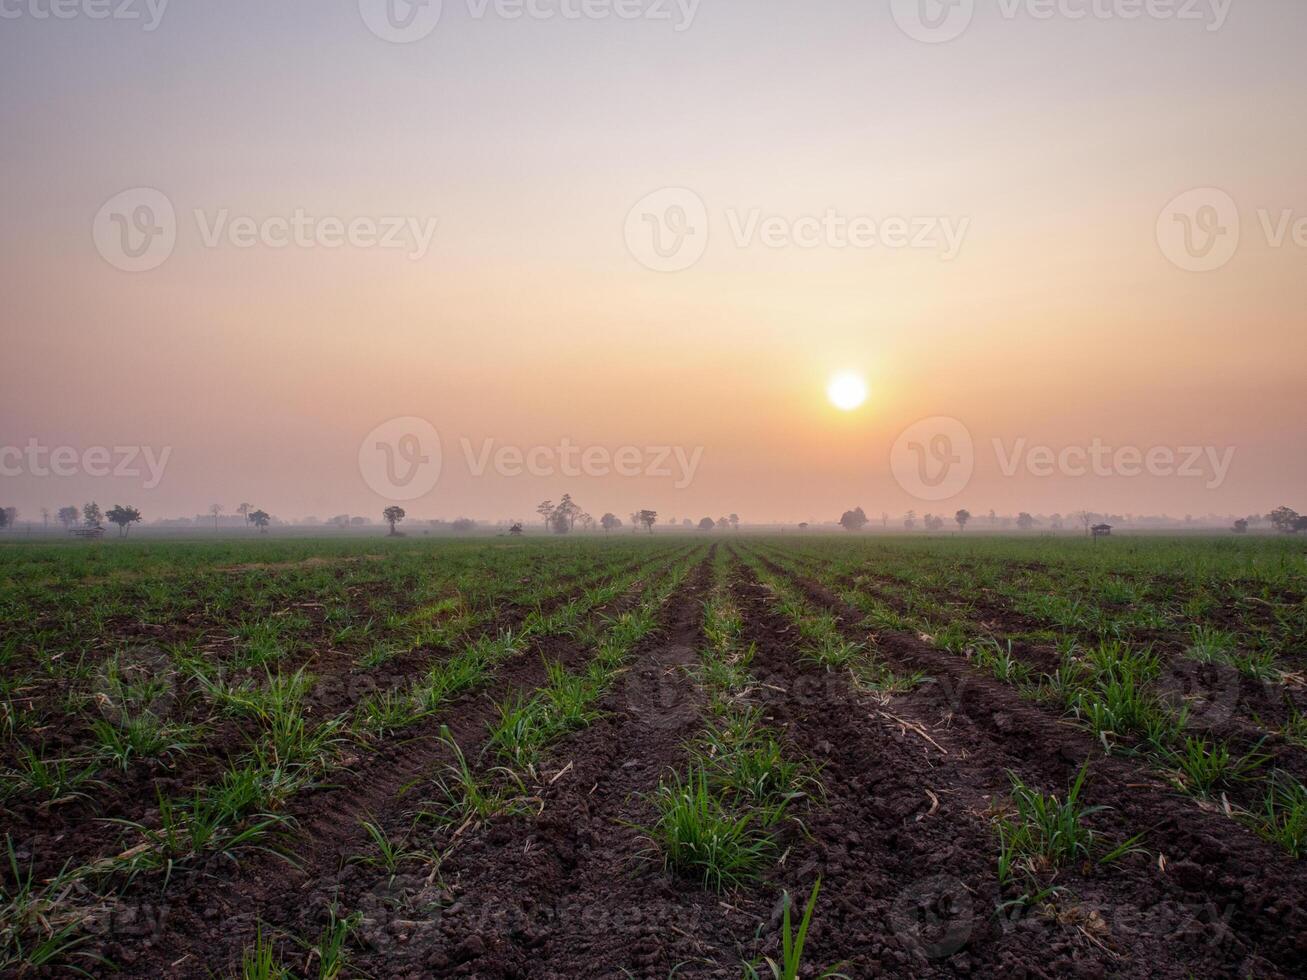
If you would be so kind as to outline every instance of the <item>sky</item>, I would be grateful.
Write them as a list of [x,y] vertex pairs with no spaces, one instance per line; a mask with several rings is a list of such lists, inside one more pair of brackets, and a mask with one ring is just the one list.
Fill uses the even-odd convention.
[[[0,500],[26,517],[89,500],[137,505],[148,520],[250,502],[281,518],[379,513],[393,502],[419,517],[533,518],[537,502],[570,492],[588,511],[771,521],[830,520],[857,504],[869,512],[1263,513],[1282,503],[1307,511],[1307,182],[1307,6],[1296,0],[831,0],[808,4],[750,0],[454,0],[411,8],[402,0],[58,1],[0,0],[0,325]],[[867,401],[848,412],[827,400],[827,382],[842,371],[865,381]]]

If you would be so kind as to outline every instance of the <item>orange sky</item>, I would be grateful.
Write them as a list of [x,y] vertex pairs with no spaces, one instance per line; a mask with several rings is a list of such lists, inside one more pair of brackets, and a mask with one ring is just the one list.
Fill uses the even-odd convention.
[[[1291,0],[1235,4],[1219,30],[1179,21],[1005,18],[984,5],[961,38],[935,45],[908,38],[884,3],[703,2],[684,31],[660,20],[505,20],[447,0],[438,28],[417,43],[388,44],[366,28],[355,3],[267,11],[251,1],[168,7],[157,28],[85,18],[0,20],[1,167],[0,285],[5,335],[0,445],[172,447],[157,488],[130,477],[0,475],[0,498],[25,514],[86,499],[138,504],[150,520],[248,500],[282,517],[378,512],[387,502],[359,471],[359,441],[387,418],[421,416],[441,434],[442,472],[432,492],[404,506],[420,516],[530,517],[537,501],[569,491],[596,514],[651,506],[666,515],[825,520],[858,503],[869,512],[988,510],[1244,513],[1305,504],[1307,238],[1293,239],[1305,217],[1307,8]],[[462,441],[500,446],[703,447],[688,487],[666,477],[473,475]],[[213,216],[288,217],[299,209],[316,217],[436,219],[431,248],[415,260],[403,249],[205,245]],[[1235,451],[1225,478],[1003,473],[993,440],[1003,445],[1202,447]],[[757,216],[966,221],[960,250],[737,242],[732,230]],[[960,420],[974,439],[975,473],[955,498],[924,502],[890,472],[891,446],[912,422],[937,415]],[[92,234],[98,210],[121,190],[157,188],[176,207],[176,249],[155,269],[130,274],[105,261]],[[628,212],[646,195],[665,187],[690,189],[706,206],[707,250],[683,272],[647,269],[624,233]],[[1233,198],[1242,240],[1229,261],[1205,273],[1181,270],[1158,241],[1159,214],[1182,192],[1210,186]],[[872,397],[847,415],[826,403],[825,383],[839,369],[864,374]],[[1291,215],[1283,242],[1269,242],[1258,213]]]

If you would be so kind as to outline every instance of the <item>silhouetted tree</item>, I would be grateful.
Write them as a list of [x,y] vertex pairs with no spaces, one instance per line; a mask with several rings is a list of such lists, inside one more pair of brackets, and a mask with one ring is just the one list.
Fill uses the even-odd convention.
[[405,510],[401,507],[393,505],[386,508],[383,512],[383,517],[390,527],[390,535],[396,535],[396,525],[404,520],[406,516]]
[[1246,534],[1249,527],[1249,523],[1247,519],[1237,519],[1233,524],[1232,529],[1235,534]]
[[520,521],[512,524],[509,530],[510,535],[515,536],[521,536],[524,532],[523,526]]
[[1017,527],[1023,530],[1029,530],[1035,525],[1035,521],[1032,515],[1026,512],[1020,512],[1017,518]]
[[966,524],[969,522],[972,516],[968,510],[964,509],[959,509],[955,515],[955,520],[959,527],[960,531],[965,529]]
[[475,529],[476,525],[474,520],[465,517],[461,517],[454,520],[451,524],[451,530],[462,533],[469,532]]
[[96,502],[91,502],[83,505],[83,521],[86,528],[98,528],[102,527],[103,516],[101,510]]
[[607,533],[622,526],[622,521],[610,512],[606,512],[600,519],[600,523],[606,534]]
[[252,505],[246,502],[242,502],[236,509],[236,512],[242,516],[248,525],[250,522],[250,514],[252,510]]
[[639,512],[639,524],[643,525],[651,535],[652,529],[657,520],[657,512],[649,509],[644,509]]
[[731,513],[728,518],[733,530],[738,531],[739,524],[740,520],[739,515],[735,513]]
[[542,516],[546,530],[550,527],[554,510],[554,506],[551,500],[546,500],[537,505],[536,512]]
[[905,515],[903,525],[906,529],[911,530],[915,528],[916,524],[916,512],[913,510],[909,510]]
[[110,522],[118,526],[120,530],[120,536],[124,536],[128,533],[129,527],[132,523],[141,522],[141,513],[135,507],[124,507],[120,505],[115,505],[105,515]]
[[1286,506],[1281,506],[1269,513],[1266,518],[1276,530],[1282,533],[1292,533],[1296,530],[1295,526],[1300,514]]
[[247,521],[259,529],[259,533],[266,533],[266,530],[270,523],[271,518],[269,514],[261,509],[250,511],[247,517]]
[[66,506],[60,508],[57,514],[57,518],[66,529],[71,529],[77,522],[79,518],[79,512],[77,506]]
[[711,531],[716,526],[714,520],[708,517],[704,517],[699,521],[698,525],[699,531]]
[[224,506],[218,503],[210,504],[209,512],[213,516],[215,531],[218,527],[218,523],[219,515],[225,510]]
[[863,510],[860,506],[853,510],[844,512],[839,521],[840,525],[847,531],[859,531],[869,522]]

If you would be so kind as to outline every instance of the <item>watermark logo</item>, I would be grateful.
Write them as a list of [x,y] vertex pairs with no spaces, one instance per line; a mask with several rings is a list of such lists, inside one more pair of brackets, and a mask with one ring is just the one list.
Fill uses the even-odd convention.
[[127,725],[147,713],[160,721],[169,717],[177,697],[178,672],[170,657],[159,649],[146,646],[126,649],[103,661],[95,673],[93,688],[96,705],[103,716],[117,725]]
[[65,478],[81,475],[94,478],[145,478],[142,488],[150,491],[160,485],[172,453],[172,446],[165,446],[158,450],[151,446],[136,445],[92,446],[81,449],[70,446],[49,447],[36,438],[29,438],[25,446],[0,446],[0,476],[13,477],[25,475],[40,478],[51,476]]
[[[1056,477],[1078,479],[1089,477],[1130,479],[1146,477],[1201,481],[1205,490],[1216,490],[1223,486],[1232,469],[1237,447],[1204,445],[1155,446],[1112,445],[1097,436],[1086,444],[1055,446],[1031,443],[1025,436],[1009,440],[995,437],[990,442],[997,472],[1008,480],[1024,474],[1041,480]],[[952,498],[967,488],[974,473],[978,453],[967,426],[953,417],[933,417],[910,425],[896,440],[890,452],[891,472],[902,489],[921,501],[938,501]]]
[[890,911],[890,924],[902,945],[930,960],[951,956],[963,948],[971,938],[975,920],[971,894],[961,881],[951,876],[940,875],[912,883],[898,895]]
[[920,420],[903,431],[893,445],[890,455],[891,472],[901,487],[917,499],[928,501],[946,500],[962,492],[969,483],[974,471],[975,459],[974,444],[969,430],[958,419],[940,416]]
[[442,0],[359,0],[359,10],[365,24],[372,33],[382,40],[397,44],[407,44],[423,40],[435,30],[442,16],[443,6]]
[[[729,207],[720,214],[721,224],[729,233],[729,242],[740,251],[760,247],[773,250],[790,249],[920,250],[936,252],[944,262],[957,258],[971,225],[970,217],[843,214],[830,207],[820,214],[784,215],[764,212],[760,207]],[[708,248],[711,222],[707,205],[695,191],[679,187],[661,189],[640,200],[627,214],[624,231],[627,250],[642,265],[656,272],[680,272],[700,262]]]
[[951,41],[961,36],[971,24],[975,11],[975,0],[891,0],[891,12],[896,23],[907,36],[918,42],[936,44]]
[[675,490],[690,487],[702,459],[705,448],[664,445],[622,446],[613,451],[602,445],[581,445],[564,436],[556,446],[538,445],[527,447],[498,443],[493,439],[482,440],[479,446],[466,437],[461,437],[460,442],[469,472],[479,478],[492,469],[498,476],[512,478],[528,475],[536,478],[577,477],[603,478],[612,475],[629,478],[675,479]]
[[1157,691],[1178,712],[1185,711],[1188,728],[1198,730],[1216,728],[1228,721],[1235,712],[1241,692],[1241,676],[1235,667],[1220,662],[1204,663],[1183,656],[1171,657],[1164,666],[1156,682]]
[[667,187],[645,196],[629,211],[625,222],[624,235],[627,249],[634,258],[648,269],[659,272],[679,272],[694,266],[705,254],[709,240],[709,226],[707,208],[702,198],[692,190],[681,187]]
[[94,20],[139,21],[147,33],[155,31],[160,24],[170,0],[0,0],[0,19],[13,20],[25,18],[37,21],[85,19]]
[[174,207],[168,196],[154,188],[140,187],[118,193],[101,207],[93,222],[93,239],[98,252],[109,264],[122,271],[135,273],[153,270],[163,264],[172,254],[177,240],[177,221]]
[[1229,194],[1217,188],[1197,188],[1181,194],[1168,203],[1159,216],[1156,227],[1157,241],[1164,255],[1176,266],[1189,272],[1207,272],[1222,268],[1232,260],[1238,250],[1241,238],[1240,214],[1237,204]]
[[[231,248],[245,250],[260,247],[281,251],[289,248],[334,250],[339,248],[402,250],[411,261],[420,261],[428,255],[437,232],[438,218],[396,215],[344,217],[312,214],[299,207],[285,213],[259,216],[233,213],[229,208],[192,210],[200,246],[206,249]],[[117,194],[100,209],[93,223],[93,239],[98,252],[114,267],[127,272],[145,272],[159,267],[173,254],[181,227],[171,199],[153,188],[138,188]]]
[[623,685],[626,708],[642,727],[663,731],[672,730],[692,725],[699,714],[695,689],[682,666],[697,661],[695,652],[686,646],[674,646],[642,658],[625,672]]
[[394,501],[411,501],[424,496],[435,487],[440,477],[442,461],[440,436],[429,421],[416,417],[398,417],[380,424],[363,439],[358,452],[359,471],[368,487],[383,498]]
[[[1128,21],[1148,20],[1201,23],[1208,32],[1218,31],[1225,25],[1234,0],[988,0],[990,9],[1006,22],[1024,18],[1037,22]],[[975,0],[890,0],[892,15],[900,30],[909,37],[919,42],[936,44],[956,40],[971,26],[977,7]]]

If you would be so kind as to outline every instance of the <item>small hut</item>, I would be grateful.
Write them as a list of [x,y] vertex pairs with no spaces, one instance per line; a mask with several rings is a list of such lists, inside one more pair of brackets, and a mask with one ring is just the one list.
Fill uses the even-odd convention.
[[1091,532],[1094,539],[1110,536],[1112,532],[1112,525],[1106,524],[1096,524],[1091,528]]

